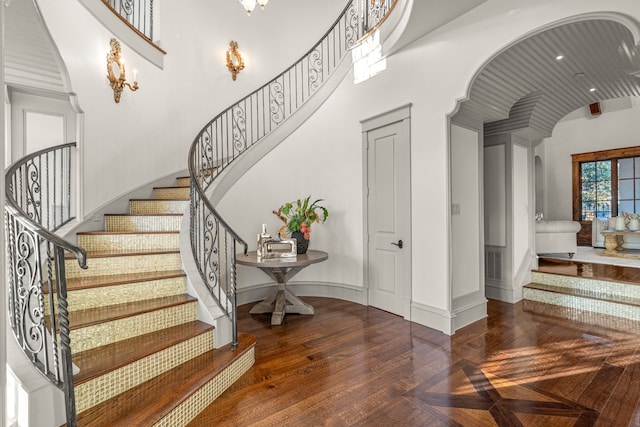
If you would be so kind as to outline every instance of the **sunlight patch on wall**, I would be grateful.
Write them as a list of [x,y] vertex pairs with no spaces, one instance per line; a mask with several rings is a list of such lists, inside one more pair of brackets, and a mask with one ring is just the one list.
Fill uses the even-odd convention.
[[354,48],[352,52],[352,59],[354,66],[354,83],[357,84],[366,80],[385,70],[386,68],[386,59],[382,59],[382,53],[379,35],[377,31],[366,39],[359,45]]

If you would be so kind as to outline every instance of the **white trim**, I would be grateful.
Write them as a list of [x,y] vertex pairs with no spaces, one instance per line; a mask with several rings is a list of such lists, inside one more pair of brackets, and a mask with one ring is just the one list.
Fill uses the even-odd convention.
[[165,53],[157,46],[149,42],[134,31],[99,0],[78,0],[101,24],[115,35],[122,42],[155,65],[163,70],[164,57]]
[[465,326],[487,317],[487,300],[484,296],[484,290],[475,292],[455,298],[452,303],[454,316],[453,323],[455,331]]
[[488,279],[485,284],[485,294],[487,298],[493,299],[513,304],[521,300],[522,298],[522,288],[516,289],[497,284],[491,283]]
[[[310,296],[340,299],[364,305],[365,294],[362,287],[340,283],[330,282],[304,281],[292,281],[287,283],[287,288],[292,291],[298,297]],[[259,301],[267,297],[270,293],[276,289],[276,284],[273,282],[267,282],[244,287],[237,290],[237,303],[240,305]]]
[[430,328],[438,330],[448,335],[453,335],[454,331],[455,314],[445,310],[438,308],[422,304],[416,302],[412,302],[411,307],[411,321]]
[[365,133],[371,130],[375,129],[410,118],[410,112],[412,104],[409,103],[383,113],[378,114],[369,118],[364,119],[360,121],[362,128],[362,133]]

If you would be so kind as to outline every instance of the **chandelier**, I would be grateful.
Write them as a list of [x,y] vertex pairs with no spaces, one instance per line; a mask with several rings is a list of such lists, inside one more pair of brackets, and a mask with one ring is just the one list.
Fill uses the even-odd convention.
[[249,16],[256,6],[258,3],[263,10],[269,0],[239,0],[242,5],[245,9]]

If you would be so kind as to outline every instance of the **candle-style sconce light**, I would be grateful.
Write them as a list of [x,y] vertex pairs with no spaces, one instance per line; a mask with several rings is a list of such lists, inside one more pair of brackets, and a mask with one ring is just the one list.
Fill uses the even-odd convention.
[[228,68],[232,75],[232,80],[236,81],[236,77],[239,72],[245,68],[244,62],[242,57],[238,49],[238,45],[236,41],[231,41],[230,46],[226,53],[227,68]]
[[134,80],[132,85],[126,81],[126,77],[124,61],[121,55],[121,50],[120,43],[114,37],[110,41],[111,50],[107,55],[107,77],[114,92],[114,98],[116,103],[119,103],[122,91],[126,85],[132,92],[138,90],[137,75],[137,70],[134,69]]

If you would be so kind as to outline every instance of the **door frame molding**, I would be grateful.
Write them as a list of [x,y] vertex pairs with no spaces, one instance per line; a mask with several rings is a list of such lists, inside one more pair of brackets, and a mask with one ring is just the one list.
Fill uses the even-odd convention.
[[[409,145],[411,140],[411,102],[360,121],[361,126],[362,144],[362,175],[363,231],[363,283],[362,304],[369,306],[369,253],[368,218],[369,214],[368,203],[368,177],[369,171],[367,145],[367,140],[368,132],[398,122],[402,122],[409,138]],[[407,276],[409,283],[409,307],[406,313],[404,313],[404,318],[410,320],[411,315],[412,289],[412,267]],[[411,230],[407,246],[411,252]],[[412,264],[412,256],[410,252],[409,264]],[[411,204],[412,193],[409,191],[410,201]],[[411,170],[409,173],[411,179]]]

